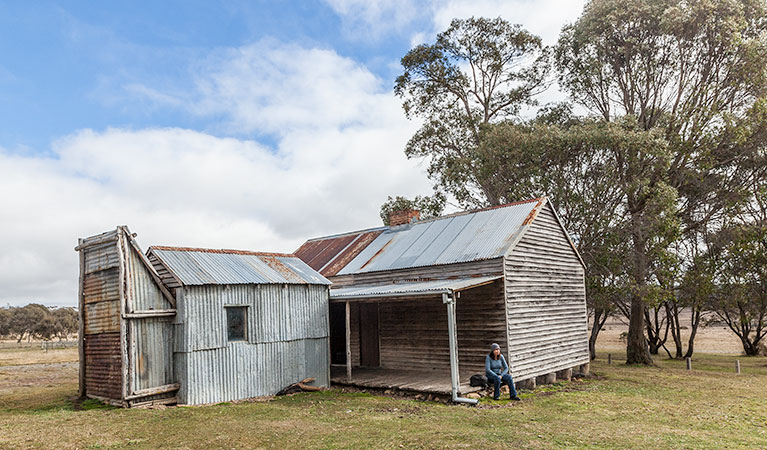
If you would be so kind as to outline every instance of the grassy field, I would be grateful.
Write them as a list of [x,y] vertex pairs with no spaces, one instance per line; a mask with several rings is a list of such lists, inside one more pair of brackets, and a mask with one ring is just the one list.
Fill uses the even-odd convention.
[[767,358],[740,358],[743,374],[734,375],[734,356],[700,354],[693,359],[693,371],[686,372],[684,362],[659,359],[657,368],[629,367],[616,363],[619,356],[613,351],[614,364],[607,366],[605,353],[592,366],[593,379],[559,383],[522,394],[523,403],[485,401],[478,407],[458,406],[335,390],[300,394],[266,401],[196,407],[172,407],[165,409],[124,410],[106,407],[89,400],[75,408],[77,353],[71,350],[56,350],[44,355],[39,350],[10,356],[0,352],[0,448],[210,448],[296,447],[323,448],[426,448],[449,447],[472,448],[767,448]]

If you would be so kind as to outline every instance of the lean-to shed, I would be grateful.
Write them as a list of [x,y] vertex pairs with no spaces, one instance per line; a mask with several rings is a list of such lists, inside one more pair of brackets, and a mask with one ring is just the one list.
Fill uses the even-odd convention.
[[127,227],[119,227],[114,231],[81,240],[77,248],[81,256],[81,395],[97,398],[122,406],[157,403],[203,404],[275,394],[284,387],[307,378],[315,378],[314,386],[329,385],[329,354],[328,293],[330,282],[293,255],[242,251],[168,247],[152,247],[144,257]]
[[405,223],[309,240],[294,253],[333,282],[331,293],[331,361],[334,366],[332,382],[372,387],[450,394],[458,401],[466,401],[459,396],[471,391],[468,380],[473,373],[483,373],[484,358],[492,342],[500,343],[516,381],[529,386],[588,369],[589,360],[583,262],[548,199],[542,198],[420,221],[411,214],[400,214]]

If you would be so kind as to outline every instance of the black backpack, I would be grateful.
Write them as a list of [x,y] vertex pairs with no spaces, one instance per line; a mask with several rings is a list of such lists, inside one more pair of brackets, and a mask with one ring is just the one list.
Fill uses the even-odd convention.
[[487,379],[485,375],[479,374],[475,374],[470,377],[470,386],[475,387],[480,387],[484,388],[487,387]]

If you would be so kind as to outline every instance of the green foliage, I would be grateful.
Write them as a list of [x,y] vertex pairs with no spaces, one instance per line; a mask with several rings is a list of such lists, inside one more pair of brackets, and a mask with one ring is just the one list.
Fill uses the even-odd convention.
[[420,219],[427,219],[440,216],[444,210],[446,203],[446,197],[441,193],[437,192],[432,196],[417,196],[412,200],[399,196],[394,197],[389,196],[386,202],[381,205],[380,212],[380,216],[385,226],[390,225],[389,220],[390,213],[394,211],[407,210],[416,210],[420,211]]
[[740,339],[747,355],[757,355],[760,350],[760,344],[767,333],[767,222],[736,224],[722,230],[716,237],[710,264],[716,268],[712,271],[716,284],[710,297],[710,307]]
[[403,107],[408,118],[423,118],[424,124],[408,143],[406,149],[408,157],[427,157],[429,162],[428,174],[463,205],[498,204],[497,193],[484,183],[484,178],[473,170],[480,139],[480,130],[483,125],[515,117],[522,106],[535,103],[534,96],[544,88],[549,69],[548,55],[539,38],[522,29],[519,25],[512,25],[502,19],[471,18],[464,20],[454,19],[447,30],[437,35],[436,43],[419,45],[408,52],[401,60],[405,72],[396,79],[395,93],[403,99]]
[[19,342],[26,337],[47,340],[57,337],[61,339],[77,332],[79,319],[76,309],[69,307],[55,308],[51,309],[43,305],[33,303],[22,307],[12,307],[0,308],[0,337],[15,336]]

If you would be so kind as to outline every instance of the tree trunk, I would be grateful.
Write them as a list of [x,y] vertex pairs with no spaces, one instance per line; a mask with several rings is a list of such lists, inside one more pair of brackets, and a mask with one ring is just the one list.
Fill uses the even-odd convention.
[[679,321],[679,309],[677,303],[674,301],[670,301],[665,304],[666,316],[669,324],[672,337],[675,347],[675,354],[674,358],[678,359],[682,357],[683,349],[681,338],[681,329]]
[[651,365],[653,362],[648,350],[647,340],[644,334],[644,315],[645,305],[643,300],[639,294],[633,294],[631,304],[631,315],[629,325],[629,330],[627,340],[627,357],[626,364],[638,364]]
[[644,219],[642,215],[642,208],[638,207],[636,199],[629,197],[629,209],[631,211],[633,255],[633,276],[635,285],[631,297],[629,328],[627,339],[626,364],[635,364],[652,365],[653,361],[648,350],[648,343],[644,333],[645,310],[646,306],[643,296],[646,295],[646,285],[649,266],[646,253],[647,239],[643,231]]
[[688,342],[688,348],[686,353],[684,356],[685,358],[692,357],[694,350],[694,341],[700,322],[701,315],[701,311],[700,307],[694,306],[693,308],[691,320],[691,329],[690,336]]
[[596,342],[600,331],[606,321],[608,314],[604,310],[600,309],[595,309],[594,314],[594,318],[592,326],[591,333],[589,339],[589,345],[590,359],[593,360],[596,358],[595,347]]

